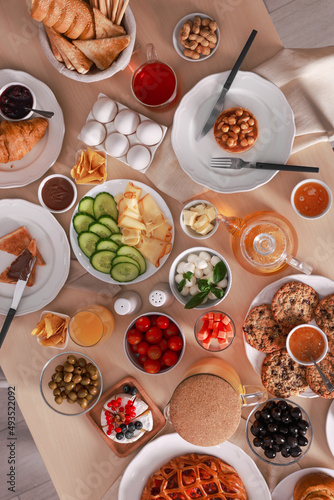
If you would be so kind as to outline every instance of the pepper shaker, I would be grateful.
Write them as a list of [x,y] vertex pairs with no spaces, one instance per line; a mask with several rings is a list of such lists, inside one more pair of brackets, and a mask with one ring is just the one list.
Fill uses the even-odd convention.
[[117,299],[114,304],[114,308],[115,312],[119,315],[123,315],[134,314],[139,312],[142,306],[142,300],[140,296],[137,292],[133,291],[126,291],[121,293],[120,293]]
[[155,307],[160,307],[164,306],[166,307],[172,304],[174,300],[174,297],[171,291],[168,283],[163,282],[158,284],[153,288],[149,294],[149,303]]

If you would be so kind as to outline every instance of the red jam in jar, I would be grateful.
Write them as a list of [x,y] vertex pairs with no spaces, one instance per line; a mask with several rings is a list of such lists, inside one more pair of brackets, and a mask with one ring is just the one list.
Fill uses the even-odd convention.
[[21,119],[27,116],[31,111],[24,108],[32,108],[33,104],[33,97],[29,89],[22,85],[14,84],[16,85],[11,85],[4,90],[0,97],[0,108],[3,115],[8,118],[16,120]]
[[326,209],[328,205],[329,201],[329,196],[327,191],[325,187],[318,183],[314,182],[308,182],[301,185],[296,191],[294,197],[294,201],[296,208],[301,215],[308,217],[315,217],[321,215]]

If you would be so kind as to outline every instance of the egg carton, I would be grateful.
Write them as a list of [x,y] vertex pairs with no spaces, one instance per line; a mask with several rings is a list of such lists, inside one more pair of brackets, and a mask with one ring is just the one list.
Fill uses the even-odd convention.
[[[157,149],[162,142],[167,132],[167,127],[154,121],[142,114],[136,112],[121,103],[110,98],[103,93],[99,93],[97,101],[102,98],[107,98],[112,100],[117,106],[117,112],[112,121],[105,123],[96,119],[91,109],[86,120],[86,124],[91,121],[95,121],[101,124],[106,129],[106,138],[99,144],[89,145],[84,139],[82,133],[83,129],[82,128],[77,138],[86,144],[92,149],[97,150],[102,150],[107,155],[120,161],[140,172],[145,173],[153,161],[154,155]],[[129,148],[126,154],[117,157],[110,154],[106,148],[106,142],[108,137],[115,132],[119,133],[116,129],[115,124],[115,120],[119,113],[125,110],[129,110],[137,115],[139,119],[139,122],[134,132],[129,134],[123,133],[122,136],[126,137],[129,143]],[[146,121],[153,123],[159,126],[162,131],[161,139],[155,145],[148,145],[140,141],[136,135],[136,131],[141,123]],[[150,154],[150,159],[148,164],[142,168],[136,168],[128,163],[127,158],[128,151],[135,145],[140,145],[146,148]]]

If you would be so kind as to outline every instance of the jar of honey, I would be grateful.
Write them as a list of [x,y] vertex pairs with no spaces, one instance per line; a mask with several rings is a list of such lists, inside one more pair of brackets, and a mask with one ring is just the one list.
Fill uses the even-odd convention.
[[314,179],[306,179],[296,185],[291,194],[291,204],[297,214],[306,219],[318,219],[328,213],[332,204],[332,193],[328,186],[322,181]]

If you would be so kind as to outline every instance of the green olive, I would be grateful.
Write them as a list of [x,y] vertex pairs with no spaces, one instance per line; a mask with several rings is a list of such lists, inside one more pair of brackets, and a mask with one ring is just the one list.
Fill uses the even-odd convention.
[[90,401],[95,397],[91,394],[87,394],[86,399],[88,401]]
[[62,372],[63,370],[63,365],[57,365],[55,369],[56,372]]
[[53,373],[51,377],[51,380],[54,381],[56,374],[57,373]]
[[80,375],[82,372],[82,368],[80,366],[76,366],[74,369],[73,373],[76,374]]
[[80,358],[77,360],[77,364],[82,368],[85,367],[87,363],[85,359],[84,358]]
[[61,372],[57,372],[55,376],[54,381],[57,383],[61,382],[63,379],[63,373]]
[[88,377],[83,377],[81,381],[81,384],[84,386],[90,385],[90,378]]
[[86,408],[88,404],[88,401],[84,398],[83,398],[78,401],[80,405],[82,408]]
[[74,365],[77,361],[75,356],[71,355],[70,354],[67,358],[67,362],[70,364]]
[[56,398],[55,396],[55,400],[56,404],[60,405],[61,403],[62,405],[63,399],[61,396],[57,396]]
[[69,404],[73,404],[77,401],[72,400],[68,398],[67,397],[67,401]]
[[70,391],[74,389],[75,385],[73,382],[69,382],[65,384],[65,390]]
[[83,390],[83,388],[82,384],[78,383],[73,390],[78,393],[82,388]]
[[93,396],[97,394],[98,390],[97,387],[93,386],[89,386],[88,388],[88,392],[92,395],[93,395]]
[[99,384],[99,381],[97,380],[92,380],[91,383],[91,385],[96,386],[100,385]]
[[68,399],[74,401],[76,401],[78,397],[76,393],[72,391],[68,394]]
[[60,396],[64,399],[68,398],[67,397],[67,395],[65,391],[61,391]]
[[69,362],[65,362],[64,367],[64,371],[67,372],[72,372],[74,371],[74,367],[73,364],[67,363]]
[[71,382],[73,376],[72,373],[68,372],[66,372],[64,376],[64,381],[67,382]]
[[94,373],[91,372],[90,375],[91,380],[98,380],[99,376],[98,372],[97,371]]
[[82,379],[81,375],[77,374],[76,374],[72,377],[72,381],[76,384],[79,384],[80,383]]
[[63,379],[62,381],[58,383],[58,387],[63,388],[61,387],[65,387],[65,383]]
[[86,397],[88,393],[89,392],[85,389],[80,390],[77,394],[79,399],[80,398],[81,399]]
[[55,396],[59,396],[61,393],[60,389],[59,388],[55,388],[53,391],[53,395]]
[[54,381],[50,381],[48,384],[49,388],[52,390],[56,389],[57,387],[57,383]]

